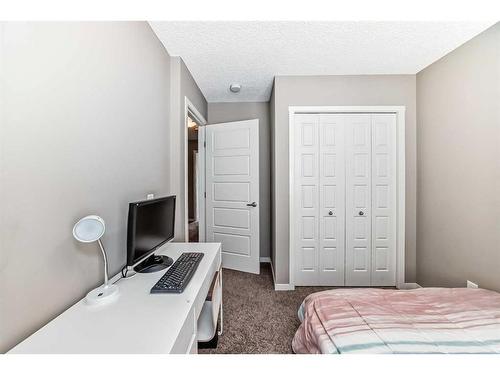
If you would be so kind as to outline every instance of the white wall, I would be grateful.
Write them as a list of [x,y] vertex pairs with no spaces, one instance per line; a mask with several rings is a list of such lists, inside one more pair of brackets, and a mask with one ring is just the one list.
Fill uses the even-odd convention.
[[354,105],[406,105],[406,249],[406,282],[415,282],[416,216],[416,92],[415,75],[366,75],[364,76],[279,76],[275,78],[274,90],[271,99],[275,114],[271,118],[273,129],[272,199],[273,203],[273,266],[277,283],[288,283],[289,277],[289,132],[288,107],[304,105]]
[[269,103],[255,102],[232,102],[230,103],[208,103],[208,123],[215,123],[255,119],[259,119],[259,192],[260,200],[259,205],[260,223],[259,227],[260,235],[260,257],[270,257],[271,238],[270,240],[271,230],[270,183],[270,124]]
[[471,280],[486,288],[500,291],[500,23],[497,24],[450,53],[417,74],[417,95],[418,113],[417,120],[418,142],[418,193],[417,281],[424,286],[464,287],[467,280]]
[[79,244],[72,237],[72,226],[82,216],[93,213],[101,215],[107,223],[107,231],[103,239],[109,255],[111,273],[116,273],[126,262],[126,226],[128,202],[144,198],[149,191],[163,196],[169,192],[169,147],[170,57],[146,22],[77,23],[1,23],[0,106],[2,110],[0,128],[0,347],[0,352],[4,352],[83,297],[87,291],[102,282],[102,262],[98,246]]

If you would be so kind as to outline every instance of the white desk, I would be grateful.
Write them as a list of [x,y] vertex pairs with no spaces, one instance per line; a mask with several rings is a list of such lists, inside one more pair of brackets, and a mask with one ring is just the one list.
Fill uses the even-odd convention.
[[194,251],[205,253],[192,279],[182,294],[150,294],[150,289],[167,270],[146,274],[139,274],[127,279],[120,278],[116,283],[121,290],[118,300],[102,306],[89,306],[82,300],[77,303],[12,349],[9,353],[197,353],[196,324],[213,277],[221,264],[220,243],[169,243],[160,248],[156,253],[170,256],[175,260],[184,252]]

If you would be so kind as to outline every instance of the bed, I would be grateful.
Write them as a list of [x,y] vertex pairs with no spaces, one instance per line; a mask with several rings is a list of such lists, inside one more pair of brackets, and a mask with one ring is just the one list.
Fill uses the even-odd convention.
[[323,353],[327,354],[364,353],[500,353],[500,293],[482,289],[452,288],[421,288],[412,290],[368,289],[337,289],[315,293],[306,297],[299,310],[300,326],[296,333],[292,342],[292,347],[295,353]]

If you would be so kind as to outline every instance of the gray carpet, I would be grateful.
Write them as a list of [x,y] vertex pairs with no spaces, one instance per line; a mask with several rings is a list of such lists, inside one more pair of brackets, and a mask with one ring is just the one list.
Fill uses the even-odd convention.
[[292,339],[299,325],[299,321],[297,317],[297,310],[303,300],[308,294],[318,291],[332,289],[325,287],[298,287],[293,291],[274,291],[273,283],[270,265],[263,263],[261,267],[261,274],[257,275],[224,269],[223,276],[224,331],[221,337],[220,335],[217,349],[202,349],[199,353],[217,354],[221,353],[246,353],[250,354],[265,353],[292,353],[291,346]]

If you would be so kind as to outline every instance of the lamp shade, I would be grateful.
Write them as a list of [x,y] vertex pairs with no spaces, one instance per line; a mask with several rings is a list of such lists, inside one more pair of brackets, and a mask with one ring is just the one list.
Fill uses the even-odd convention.
[[99,240],[103,235],[105,231],[105,225],[104,220],[100,217],[96,215],[90,215],[81,219],[74,225],[73,230],[73,235],[75,239],[81,242],[86,243],[94,242]]

